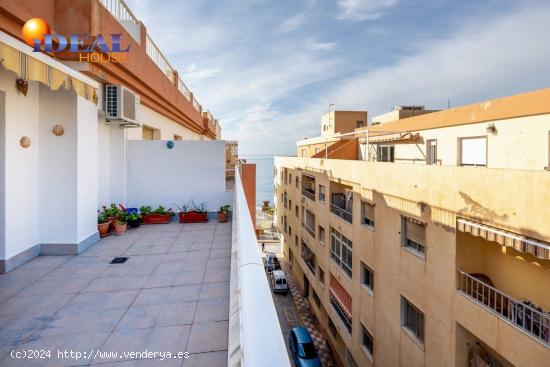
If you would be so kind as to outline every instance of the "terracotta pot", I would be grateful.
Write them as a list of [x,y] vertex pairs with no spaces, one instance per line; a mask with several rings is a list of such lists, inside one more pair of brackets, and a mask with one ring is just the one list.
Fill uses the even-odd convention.
[[110,234],[110,229],[111,221],[104,223],[99,223],[98,225],[98,229],[100,237],[104,237]]
[[206,212],[202,213],[199,213],[195,211],[191,211],[184,213],[182,212],[178,213],[179,217],[179,222],[182,223],[191,223],[206,222],[208,221],[207,214]]
[[127,223],[125,222],[121,222],[123,223],[117,224],[115,222],[115,228],[114,232],[117,236],[118,235],[125,233],[127,229]]
[[223,212],[219,212],[218,215],[219,222],[223,223],[226,222],[227,222],[227,214]]
[[107,217],[107,219],[110,223],[110,224],[109,228],[112,232],[115,228],[116,217]]
[[171,218],[171,214],[164,214],[166,215],[158,214],[150,214],[146,215],[142,215],[141,220],[142,218],[142,224],[166,224],[170,222]]

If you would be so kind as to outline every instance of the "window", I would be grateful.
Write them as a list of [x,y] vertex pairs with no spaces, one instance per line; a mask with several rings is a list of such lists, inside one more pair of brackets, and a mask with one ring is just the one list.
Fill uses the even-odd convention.
[[288,207],[290,209],[292,209],[292,202],[289,198]]
[[364,224],[372,228],[374,228],[375,220],[375,205],[364,201],[362,201],[361,204],[362,220],[362,224]]
[[331,228],[331,257],[344,271],[348,276],[352,277],[352,242],[333,228]]
[[334,276],[330,273],[330,303],[333,309],[340,319],[345,327],[349,334],[352,334],[352,326],[353,324],[351,308],[352,302],[352,297],[342,286]]
[[295,187],[298,188],[299,188],[299,177],[296,176],[295,179]]
[[321,148],[315,148],[315,154],[319,153],[320,149]]
[[295,205],[295,215],[298,219],[299,217],[299,209],[298,205]]
[[173,140],[176,141],[181,141],[182,139],[182,137],[176,134],[174,134]]
[[382,146],[378,145],[377,153],[378,161],[383,162],[394,162],[394,158],[395,148],[394,146]]
[[372,293],[374,289],[374,274],[371,268],[366,265],[362,262],[361,263],[361,284],[365,287]]
[[459,165],[476,166],[486,166],[487,162],[487,137],[469,137],[467,138],[459,138]]
[[426,237],[425,230],[425,224],[423,224],[417,220],[410,218],[402,217],[402,246],[411,250],[417,253],[423,257],[425,256]]
[[369,358],[372,362],[373,355],[374,355],[373,351],[374,347],[373,337],[372,336],[364,326],[362,324],[361,331],[361,345]]
[[291,249],[289,249],[289,262],[290,266],[292,266],[293,260],[293,254]]
[[285,191],[283,195],[283,199],[284,207],[287,208],[288,208],[288,203],[287,192]]
[[298,246],[298,237],[299,236],[295,235],[295,245]]
[[145,140],[160,140],[160,130],[150,127],[146,126],[142,126],[142,139]]
[[288,179],[289,184],[292,184],[292,174],[289,174],[289,181]]
[[319,185],[319,200],[321,201],[325,201],[325,187],[323,185]]
[[318,267],[319,271],[319,281],[324,287],[325,279],[325,275],[324,270],[320,267]]
[[318,227],[319,242],[322,244],[326,243],[325,242],[325,231],[323,227],[321,226]]
[[286,215],[283,216],[284,232],[286,233],[288,229],[288,226],[287,219]]
[[302,242],[301,254],[302,258],[308,267],[311,271],[313,275],[315,275],[316,265],[315,259],[315,255],[311,249],[305,244],[307,243]]
[[420,311],[411,303],[404,297],[402,295],[401,300],[401,323],[402,327],[409,331],[417,340],[423,343],[424,339],[424,314]]
[[291,226],[288,226],[288,233],[290,237],[292,234],[292,230]]
[[433,139],[431,140],[427,140],[426,147],[426,164],[431,165],[437,164],[437,140]]
[[364,126],[364,121],[358,120],[356,122],[356,128],[360,128]]
[[314,301],[317,306],[320,306],[321,302],[316,292],[314,291],[316,290],[313,290],[312,295]]

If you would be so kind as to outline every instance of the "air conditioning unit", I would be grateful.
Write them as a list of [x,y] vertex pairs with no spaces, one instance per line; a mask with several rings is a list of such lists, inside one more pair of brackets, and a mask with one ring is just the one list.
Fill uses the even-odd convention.
[[105,86],[105,107],[106,121],[111,124],[117,124],[127,126],[139,126],[136,120],[136,105],[138,102],[139,97],[135,93],[121,85],[111,85],[109,84]]

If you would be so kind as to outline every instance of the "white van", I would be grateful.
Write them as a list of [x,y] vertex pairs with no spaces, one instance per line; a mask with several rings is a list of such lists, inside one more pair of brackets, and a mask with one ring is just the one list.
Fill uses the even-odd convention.
[[287,282],[286,275],[283,270],[275,270],[271,272],[271,277],[273,292],[288,292],[288,286]]

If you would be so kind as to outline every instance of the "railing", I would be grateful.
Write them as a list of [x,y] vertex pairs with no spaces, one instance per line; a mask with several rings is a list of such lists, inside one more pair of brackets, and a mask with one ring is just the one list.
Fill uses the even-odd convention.
[[315,201],[315,192],[312,192],[306,189],[302,189],[302,194],[306,197],[313,201]]
[[135,24],[139,23],[137,17],[135,16],[127,5],[123,0],[100,0],[100,2],[117,20],[122,21],[127,21],[131,22]]
[[201,110],[201,106],[194,96],[193,97],[193,102],[192,100],[193,106],[194,107],[196,111],[200,112]]
[[470,299],[510,322],[512,325],[531,336],[550,348],[550,314],[542,312],[523,302],[515,299],[469,274],[458,270],[458,291]]
[[330,209],[331,207],[331,212],[335,214],[345,220],[350,223],[352,223],[352,219],[353,217],[352,213],[344,209],[339,207],[336,205],[332,203],[331,202]]
[[191,92],[181,78],[178,78],[178,89],[183,96],[189,101],[191,101]]
[[230,286],[231,290],[230,302],[228,366],[233,367],[239,366],[246,367],[264,366],[283,367],[290,367],[290,362],[268,282],[264,269],[264,265],[258,249],[255,233],[239,172],[237,169],[235,173],[236,183],[236,188],[234,200],[233,239]]
[[314,238],[315,238],[315,232],[309,225],[304,222],[305,223],[302,223],[303,228]]
[[352,333],[352,319],[348,318],[342,307],[333,295],[331,293],[330,298],[330,302],[333,308],[350,334]]
[[150,37],[149,35],[146,35],[146,53],[151,59],[161,70],[167,77],[173,81],[173,77],[175,69],[171,65],[167,59],[162,53],[158,47]]

